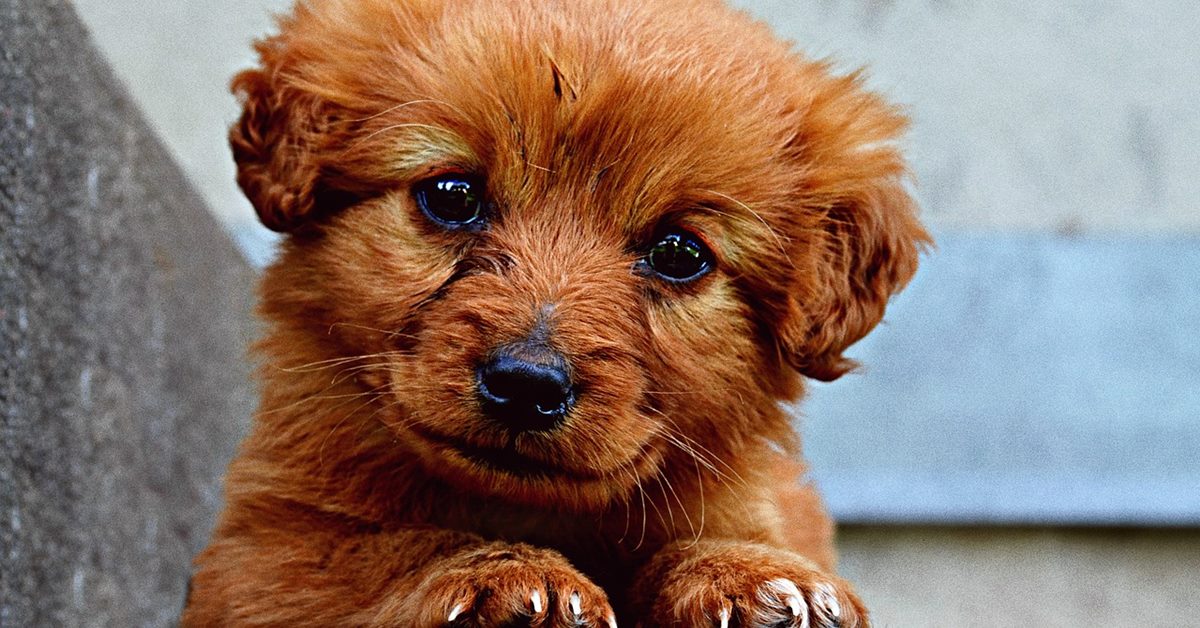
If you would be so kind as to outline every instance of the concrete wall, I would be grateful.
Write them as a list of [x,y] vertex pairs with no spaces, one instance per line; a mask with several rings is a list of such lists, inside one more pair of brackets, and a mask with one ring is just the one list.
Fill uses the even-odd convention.
[[191,558],[207,540],[220,499],[219,479],[256,403],[244,353],[251,332],[252,273],[97,54],[69,4],[58,0],[0,0],[0,626],[162,626],[174,624],[183,603]]
[[1200,21],[1200,4],[1186,0],[1060,0],[1033,2],[1019,0],[898,2],[891,0],[734,0],[770,22],[805,51],[842,60],[847,67],[868,65],[875,85],[909,106],[915,122],[910,150],[926,216],[937,228],[1058,231],[1066,233],[1200,231],[1200,130],[1200,83],[1189,78],[1200,74],[1200,50],[1193,30]]
[[[1200,109],[1200,55],[1193,28],[1200,20],[1200,4],[1186,0],[1061,0],[1033,3],[1011,0],[983,3],[948,0],[900,3],[889,0],[734,0],[812,56],[832,56],[845,68],[869,67],[872,85],[908,106],[914,120],[910,149],[925,216],[936,228],[1131,232],[1200,231]],[[241,228],[253,224],[251,210],[237,192],[223,139],[225,129],[237,116],[237,107],[225,88],[232,71],[251,62],[248,41],[270,29],[269,13],[289,6],[290,0],[204,0],[166,4],[149,0],[78,0],[77,4],[99,42],[171,148],[220,216]]]

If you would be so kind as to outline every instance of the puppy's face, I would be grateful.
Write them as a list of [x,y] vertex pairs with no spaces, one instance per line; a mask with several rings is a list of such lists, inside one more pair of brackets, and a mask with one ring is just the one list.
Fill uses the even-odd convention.
[[911,276],[924,235],[899,184],[904,168],[889,142],[903,127],[902,117],[850,79],[792,55],[763,28],[713,2],[687,1],[581,3],[328,0],[301,6],[276,37],[259,44],[264,67],[236,79],[247,108],[232,137],[242,185],[268,226],[293,233],[268,278],[265,309],[274,320],[305,328],[344,357],[365,357],[362,380],[385,400],[377,416],[429,469],[464,488],[528,503],[597,508],[679,460],[709,465],[755,438],[788,446],[791,431],[774,404],[799,393],[799,373],[830,380],[851,367],[840,352],[878,322],[888,297]]

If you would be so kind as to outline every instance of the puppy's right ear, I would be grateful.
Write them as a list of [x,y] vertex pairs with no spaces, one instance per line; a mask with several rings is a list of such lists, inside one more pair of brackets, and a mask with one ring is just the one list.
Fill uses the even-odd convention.
[[277,232],[292,231],[314,212],[321,189],[320,149],[328,123],[323,105],[316,97],[286,85],[279,72],[272,68],[269,47],[260,43],[265,68],[244,71],[233,79],[231,89],[242,102],[243,112],[239,121],[230,131],[229,139],[238,171],[237,181],[265,226]]
[[795,109],[803,113],[793,150],[803,169],[805,204],[816,221],[802,233],[810,262],[801,273],[794,273],[785,321],[779,325],[779,336],[786,358],[797,371],[816,380],[833,381],[857,366],[842,353],[881,322],[890,299],[915,275],[920,255],[933,242],[918,219],[917,206],[904,185],[907,168],[896,143],[909,124],[903,112],[864,87],[861,73],[827,79],[822,88],[797,89],[805,103]]

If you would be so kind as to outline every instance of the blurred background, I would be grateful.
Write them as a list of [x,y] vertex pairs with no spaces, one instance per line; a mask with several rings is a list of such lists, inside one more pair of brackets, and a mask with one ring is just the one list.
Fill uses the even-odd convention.
[[[808,55],[835,59],[842,70],[868,67],[871,86],[906,106],[915,124],[906,142],[925,219],[939,241],[910,288],[896,299],[885,324],[852,351],[866,368],[833,384],[819,385],[796,411],[816,480],[842,524],[842,571],[857,583],[880,626],[1200,626],[1200,599],[1192,592],[1200,563],[1200,178],[1200,45],[1200,4],[1187,0],[1068,0],[980,3],[957,0],[738,0],[736,4],[766,21]],[[76,0],[75,4],[100,47],[149,119],[249,260],[260,266],[272,256],[272,240],[237,189],[224,134],[239,112],[226,87],[232,73],[253,63],[249,42],[272,29],[271,13],[291,4],[284,0],[209,0],[165,3],[146,0]]]

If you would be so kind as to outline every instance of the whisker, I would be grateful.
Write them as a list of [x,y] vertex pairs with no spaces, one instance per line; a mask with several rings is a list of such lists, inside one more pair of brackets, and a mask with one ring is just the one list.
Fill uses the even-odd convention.
[[[645,407],[661,417],[671,425],[662,425],[667,431],[658,433],[678,448],[699,460],[719,479],[728,481],[747,488],[748,484],[733,467],[727,464],[721,457],[686,435],[678,423],[662,411],[650,406]],[[727,469],[732,476],[715,467],[714,463],[718,463]]]
[[705,528],[706,516],[706,499],[702,474],[698,457],[693,454],[692,458],[694,463],[700,500],[700,511],[699,516],[700,522],[699,529],[696,533],[693,542],[686,549],[690,549],[700,542],[702,536]]
[[311,402],[344,399],[350,399],[378,393],[364,392],[332,395],[324,395],[317,393],[302,398],[284,406],[258,412],[258,416],[268,416],[301,406]]
[[686,435],[673,420],[668,417],[667,420],[671,422],[674,427],[674,435],[683,440],[691,447],[699,450],[699,452],[705,454],[705,458],[710,460],[723,466],[732,476],[728,475],[723,472],[719,473],[721,477],[733,481],[743,487],[749,487],[747,481],[739,474],[737,470],[726,462],[721,456],[716,454],[694,439]]
[[[757,212],[745,203],[728,195],[712,190],[706,190],[706,192],[716,195],[736,204],[752,215],[756,219],[765,227],[775,241],[777,247],[780,253],[788,262],[793,269],[795,268],[794,262],[787,253],[783,237]],[[717,214],[724,214],[726,213],[712,208],[707,208]]]
[[690,456],[696,461],[704,465],[704,467],[719,478],[722,478],[722,472],[705,457],[698,452],[691,446],[670,432],[663,432],[659,434],[668,441],[668,443],[674,446]]
[[675,500],[678,504],[692,534],[694,544],[698,537],[696,529],[687,508],[680,497],[674,486],[666,476],[665,474],[660,474],[662,480],[670,491]]
[[376,328],[355,323],[342,322],[332,323],[327,333],[332,333],[332,330],[337,327],[349,327],[384,334],[387,339],[398,338],[404,338],[412,340],[420,339],[417,335],[399,330],[389,330]]
[[[625,507],[626,514],[624,527],[621,536],[617,541],[617,545],[623,544],[627,536],[631,522],[632,512],[632,503],[628,494],[622,493],[621,499]],[[627,473],[631,480],[636,484],[637,480],[636,471],[633,467],[632,463],[628,463],[628,470],[625,465],[621,465],[621,470]]]
[[695,395],[710,394],[722,392],[729,390],[729,387],[717,387],[704,390],[692,390],[670,391],[645,391],[646,394],[666,396],[675,395]]
[[390,431],[394,431],[398,428],[406,428],[414,422],[407,416],[400,417],[400,421],[392,422],[386,421],[379,416],[384,412],[392,408],[403,405],[403,400],[396,399],[380,406],[366,418],[374,420]]
[[[318,465],[324,467],[324,452],[329,440],[336,431],[361,409],[371,404],[380,396],[385,393],[376,392],[383,388],[387,387],[384,385],[362,394],[369,397],[366,401],[345,414],[336,424],[332,426],[322,441],[318,451]],[[339,408],[349,402],[347,399],[330,410]]]
[[400,373],[405,372],[399,369],[391,368],[394,363],[390,362],[381,362],[358,365],[346,368],[335,374],[331,380],[333,384],[341,383],[353,376],[364,371],[374,370],[378,370],[391,373]]
[[[668,524],[667,519],[662,510],[656,502],[650,495],[646,494],[646,498],[652,509],[653,509],[663,528],[669,530],[674,528]],[[664,505],[669,507],[669,502]],[[643,530],[643,536],[645,536],[645,530]]]
[[269,365],[270,367],[285,373],[299,373],[314,372],[354,362],[372,358],[380,358],[406,354],[406,352],[395,350],[351,356],[346,356],[315,361],[300,365],[287,367],[278,365]]
[[637,476],[635,471],[635,484],[639,492],[641,503],[640,511],[642,516],[640,537],[637,543],[633,549],[635,553],[641,548],[646,538],[647,530],[647,520],[646,495],[643,487],[641,478]]
[[664,526],[674,534],[676,527],[672,504],[667,494],[667,490],[664,484],[665,477],[660,473],[655,475],[655,480],[659,487],[663,497],[664,502],[670,522],[668,526],[667,521],[663,521]]
[[451,108],[454,108],[444,101],[433,99],[417,99],[394,105],[371,115],[360,118],[343,120],[344,123],[359,123],[368,121],[398,110],[407,107],[419,104],[438,104],[445,105]]
[[376,136],[390,131],[402,128],[423,128],[434,131],[441,134],[451,134],[446,129],[433,125],[421,123],[398,123],[383,127],[362,137],[353,140],[354,143],[364,143]]
[[344,327],[375,332],[387,335],[395,334],[394,330],[384,330],[356,323],[342,322],[335,322],[330,325],[327,334],[331,333],[335,328]]

